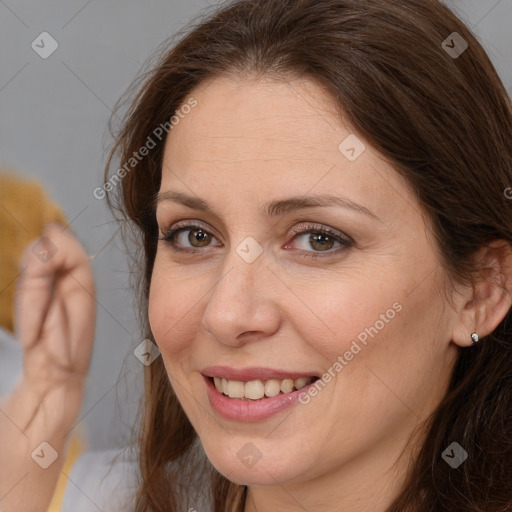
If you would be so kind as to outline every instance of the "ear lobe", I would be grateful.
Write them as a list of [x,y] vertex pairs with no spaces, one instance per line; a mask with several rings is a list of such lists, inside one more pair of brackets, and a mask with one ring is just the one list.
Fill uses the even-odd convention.
[[481,269],[479,275],[472,288],[465,296],[466,303],[460,312],[460,316],[454,328],[452,338],[457,345],[463,347],[472,346],[472,333],[476,332],[480,339],[494,331],[512,307],[512,246],[504,240],[495,240],[480,249],[477,254],[475,264]]

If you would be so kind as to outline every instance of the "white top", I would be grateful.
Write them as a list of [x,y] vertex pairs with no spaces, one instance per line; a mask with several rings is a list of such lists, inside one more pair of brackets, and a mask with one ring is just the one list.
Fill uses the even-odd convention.
[[113,450],[93,452],[85,452],[76,460],[68,477],[68,481],[60,512],[96,512],[100,511],[119,512],[128,512],[134,508],[134,498],[136,490],[137,463],[128,450],[123,451]]
[[[87,452],[78,457],[69,475],[62,506],[60,512],[130,512],[134,510],[135,498],[139,473],[138,462],[134,450],[126,449],[95,452]],[[209,500],[209,479],[201,482],[196,479],[192,480],[184,477],[182,484],[186,490],[186,498],[184,512],[213,512],[213,505]],[[201,444],[198,440],[193,448],[199,457],[206,457]]]

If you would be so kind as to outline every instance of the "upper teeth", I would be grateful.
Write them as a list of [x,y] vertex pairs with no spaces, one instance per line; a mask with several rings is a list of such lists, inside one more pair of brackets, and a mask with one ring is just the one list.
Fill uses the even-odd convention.
[[255,400],[263,398],[263,396],[272,397],[281,393],[291,393],[294,389],[298,390],[311,383],[315,379],[311,378],[285,379],[284,380],[270,379],[265,381],[259,380],[255,380],[247,382],[228,380],[222,378],[214,377],[215,386],[218,391],[232,398],[245,398]]

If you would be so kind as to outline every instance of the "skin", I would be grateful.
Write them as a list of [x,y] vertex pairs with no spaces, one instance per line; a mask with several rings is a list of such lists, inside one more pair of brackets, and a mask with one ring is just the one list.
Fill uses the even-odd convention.
[[[0,437],[2,444],[0,451],[0,511],[5,512],[45,512],[48,508],[61,470],[66,459],[67,443],[80,411],[93,346],[96,312],[94,280],[87,255],[71,231],[58,224],[48,224],[42,234],[48,246],[52,248],[51,257],[46,260],[37,257],[37,251],[32,250],[37,241],[27,247],[20,265],[21,273],[17,285],[16,308],[16,335],[23,347],[24,369],[23,376],[15,390],[0,405]],[[35,463],[31,453],[50,455],[48,448],[38,448],[44,442],[49,443],[58,456],[47,469]]]
[[[332,510],[385,511],[404,479],[407,464],[421,442],[421,429],[406,449],[406,440],[443,397],[459,347],[469,347],[475,326],[482,337],[494,331],[512,305],[512,251],[509,244],[498,239],[480,249],[475,259],[488,268],[470,287],[447,282],[419,206],[403,180],[366,141],[366,150],[352,163],[336,149],[352,130],[335,115],[328,96],[312,82],[235,81],[221,77],[193,91],[198,105],[174,127],[167,141],[161,192],[178,191],[203,198],[212,206],[215,216],[164,200],[156,209],[160,229],[166,231],[179,220],[202,221],[213,233],[190,254],[174,253],[168,243],[159,242],[150,291],[149,318],[171,382],[213,465],[229,479],[249,486],[245,512],[261,511]],[[79,415],[94,338],[95,287],[88,257],[72,233],[60,226],[48,225],[43,234],[57,249],[49,261],[40,261],[29,245],[22,262],[16,305],[17,336],[24,349],[24,375],[14,392],[0,406],[0,506],[3,512],[46,512],[66,456],[67,442]],[[208,365],[263,366],[320,375],[329,370],[363,330],[380,322],[377,333],[307,405],[299,404],[265,421],[246,423],[223,420],[210,408],[200,370]],[[344,208],[331,206],[300,211],[268,219],[259,214],[260,207],[269,200],[314,194],[341,194],[372,210],[378,219]],[[305,221],[342,232],[354,239],[353,247],[337,253],[339,245],[328,238],[316,243],[307,234],[289,236],[293,225],[306,232]],[[58,452],[58,459],[46,470],[35,464],[30,454],[44,440]],[[264,252],[250,265],[237,254],[236,247],[249,235],[260,244]],[[249,442],[262,456],[252,467],[246,467],[236,455]],[[396,302],[402,306],[392,320],[383,321],[383,316]],[[303,254],[327,249],[332,255],[307,260]],[[177,241],[189,245],[185,232]]]
[[[352,163],[337,148],[353,130],[337,116],[329,96],[313,82],[303,80],[286,83],[271,80],[237,79],[224,76],[199,86],[192,94],[199,104],[171,131],[166,143],[160,192],[179,192],[205,200],[215,213],[208,213],[165,199],[158,204],[156,213],[161,237],[180,221],[201,221],[208,235],[205,241],[184,229],[175,241],[179,247],[194,251],[191,255],[173,251],[169,241],[159,241],[150,290],[149,311],[150,324],[174,390],[215,468],[230,480],[250,486],[245,512],[275,510],[334,510],[383,511],[395,497],[404,478],[407,464],[422,436],[406,449],[401,460],[393,467],[415,427],[431,413],[446,392],[459,346],[469,346],[475,326],[477,307],[470,308],[474,290],[460,286],[451,298],[442,294],[448,280],[433,247],[433,239],[417,201],[401,176],[365,140],[366,150]],[[270,367],[321,375],[347,350],[360,332],[370,327],[397,301],[402,308],[308,405],[298,404],[264,421],[244,423],[224,419],[211,408],[200,370],[209,365]],[[377,218],[339,206],[317,207],[267,219],[259,211],[268,200],[327,193],[341,195],[371,210]],[[309,234],[289,236],[292,226],[326,226],[354,239],[353,247],[339,251],[340,243],[326,244],[328,251],[308,241]],[[253,237],[264,251],[253,263],[247,264],[235,250],[246,237]],[[262,458],[249,469],[236,456],[248,441],[258,449]],[[499,312],[477,331],[482,335],[504,315],[511,303],[506,299]],[[313,252],[321,253],[317,260],[302,256]],[[481,302],[482,319],[487,310]]]

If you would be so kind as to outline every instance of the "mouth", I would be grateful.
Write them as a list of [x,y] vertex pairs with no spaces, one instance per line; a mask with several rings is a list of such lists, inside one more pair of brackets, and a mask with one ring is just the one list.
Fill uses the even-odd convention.
[[292,393],[301,389],[315,382],[320,378],[316,376],[306,377],[301,377],[294,379],[289,378],[281,379],[251,380],[246,382],[238,380],[230,380],[218,377],[211,377],[205,376],[215,387],[221,393],[227,397],[240,400],[256,401]]

